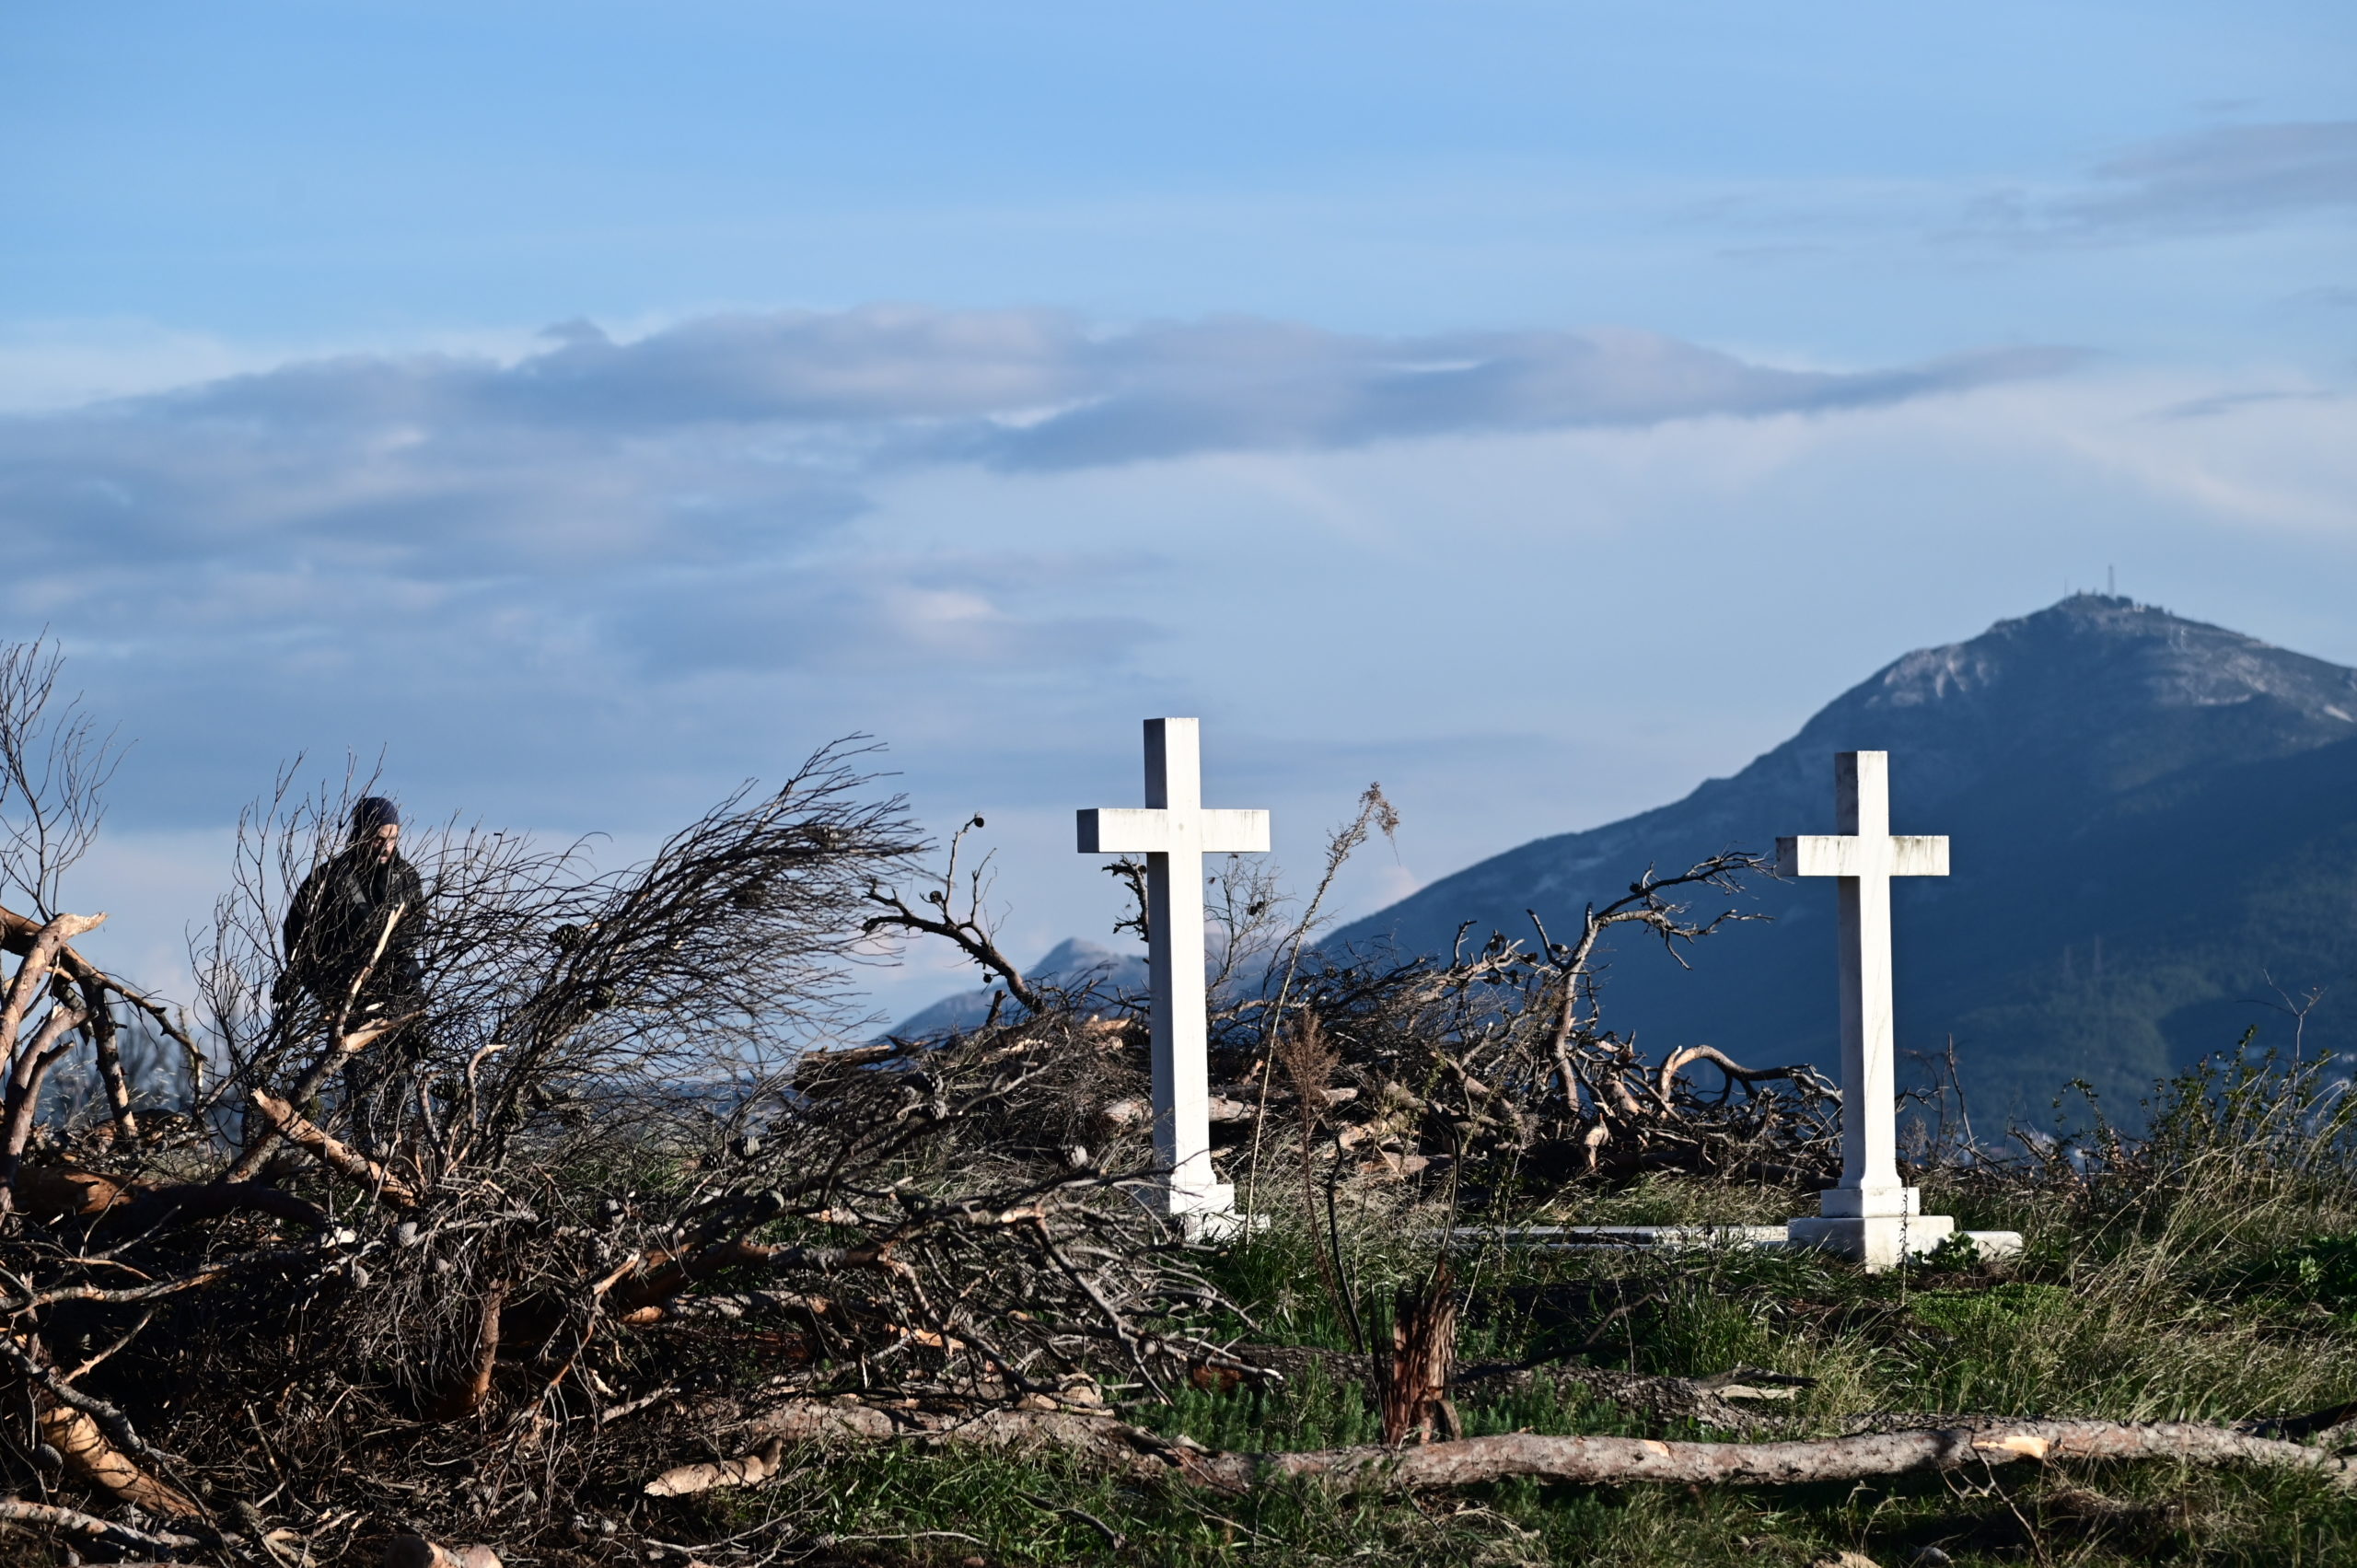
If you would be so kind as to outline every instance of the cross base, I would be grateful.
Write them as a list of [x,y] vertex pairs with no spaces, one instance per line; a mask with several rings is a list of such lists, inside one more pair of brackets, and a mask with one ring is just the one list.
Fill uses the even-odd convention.
[[1140,1194],[1149,1208],[1176,1225],[1190,1241],[1222,1240],[1244,1229],[1246,1218],[1236,1211],[1234,1185],[1225,1183],[1210,1183],[1192,1187],[1157,1186]]
[[1789,1222],[1787,1232],[1791,1244],[1831,1252],[1863,1264],[1868,1272],[1883,1272],[1907,1260],[1931,1254],[1956,1231],[1951,1216],[1912,1214],[1864,1216],[1798,1217]]
[[1909,1260],[1926,1257],[1953,1237],[1964,1236],[1985,1260],[2015,1256],[2023,1249],[2022,1237],[2014,1232],[1958,1231],[1952,1216],[1922,1214],[1919,1189],[1893,1184],[1830,1189],[1819,1194],[1820,1216],[1794,1218],[1786,1226],[1790,1246],[1822,1249],[1861,1263],[1869,1272],[1882,1272]]

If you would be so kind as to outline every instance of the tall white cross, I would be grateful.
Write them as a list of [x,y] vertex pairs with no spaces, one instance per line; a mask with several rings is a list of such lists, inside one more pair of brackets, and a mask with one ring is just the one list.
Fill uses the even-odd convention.
[[1270,813],[1255,809],[1205,809],[1201,803],[1199,720],[1172,717],[1144,720],[1144,808],[1082,808],[1077,815],[1078,850],[1085,854],[1144,854],[1147,857],[1154,1132],[1157,1162],[1169,1170],[1165,1211],[1174,1216],[1233,1212],[1233,1189],[1216,1181],[1210,1156],[1202,855],[1210,853],[1266,853],[1270,846]]
[[1949,840],[1944,836],[1893,836],[1889,830],[1887,751],[1853,751],[1836,756],[1837,834],[1779,838],[1778,868],[1786,876],[1838,877],[1840,931],[1843,1169],[1839,1188],[1820,1195],[1821,1216],[1863,1219],[1913,1216],[1919,1212],[1916,1192],[1899,1182],[1895,1157],[1895,1031],[1892,988],[1890,878],[1897,876],[1946,876],[1949,868]]

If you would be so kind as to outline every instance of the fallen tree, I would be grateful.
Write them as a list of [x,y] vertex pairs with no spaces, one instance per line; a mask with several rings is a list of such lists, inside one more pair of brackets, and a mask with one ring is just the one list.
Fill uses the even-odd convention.
[[2161,1459],[2190,1464],[2285,1466],[2314,1470],[2357,1487],[2357,1464],[2325,1450],[2223,1427],[2187,1423],[2139,1425],[2096,1421],[2024,1422],[1771,1443],[1669,1442],[1647,1438],[1508,1434],[1399,1449],[1353,1448],[1295,1454],[1206,1455],[1192,1458],[1185,1469],[1214,1485],[1243,1488],[1283,1477],[1408,1489],[1460,1487],[1518,1478],[1585,1484],[1779,1485],[1861,1480],[1923,1470],[1953,1470],[2036,1460],[2050,1463]]
[[680,1496],[722,1487],[756,1485],[783,1470],[785,1445],[897,1442],[1013,1449],[1057,1448],[1134,1475],[1165,1475],[1229,1492],[1300,1479],[1334,1486],[1398,1491],[1443,1490],[1522,1479],[1589,1485],[1773,1486],[1840,1481],[2001,1466],[2026,1460],[2050,1464],[2160,1460],[2200,1466],[2275,1467],[2311,1470],[2357,1491],[2357,1458],[2259,1433],[2260,1423],[2231,1426],[2188,1423],[2129,1423],[2097,1421],[1982,1421],[1935,1427],[1771,1442],[1670,1441],[1642,1437],[1518,1433],[1396,1446],[1370,1446],[1302,1452],[1218,1452],[1133,1425],[1100,1409],[1042,1399],[1019,1406],[892,1408],[845,1399],[794,1401],[761,1412],[749,1423],[763,1444],[738,1458],[674,1466],[645,1484],[648,1496]]

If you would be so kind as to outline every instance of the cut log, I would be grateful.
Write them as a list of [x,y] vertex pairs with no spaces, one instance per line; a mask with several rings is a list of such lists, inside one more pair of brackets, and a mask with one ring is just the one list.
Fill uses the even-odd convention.
[[1454,1378],[1457,1308],[1452,1274],[1445,1259],[1421,1289],[1402,1288],[1396,1294],[1391,1331],[1392,1352],[1387,1372],[1377,1391],[1386,1445],[1398,1446],[1412,1432],[1419,1441],[1430,1440],[1436,1426],[1451,1438],[1462,1431],[1448,1392]]
[[1448,1489],[1520,1478],[1583,1484],[1787,1485],[1998,1466],[2026,1459],[2057,1463],[2158,1459],[2203,1466],[2251,1465],[2310,1469],[2357,1491],[2357,1462],[2319,1448],[2212,1425],[2185,1423],[2140,1425],[2098,1421],[2003,1422],[1812,1440],[1758,1443],[1666,1442],[1643,1438],[1515,1434],[1437,1443],[1400,1449],[1370,1446],[1318,1451],[1256,1454],[1210,1451],[1182,1436],[1164,1437],[1086,1410],[989,1409],[958,1412],[878,1409],[852,1400],[801,1400],[773,1408],[755,1420],[755,1429],[787,1442],[907,1440],[1009,1448],[1056,1446],[1136,1474],[1174,1474],[1200,1484],[1239,1492],[1271,1482],[1307,1480],[1329,1485],[1401,1491]]
[[2035,1459],[2052,1463],[2156,1459],[2207,1466],[2250,1465],[2307,1469],[2357,1490],[2357,1464],[2322,1449],[2247,1434],[2226,1427],[2181,1423],[2138,1425],[2096,1421],[1998,1423],[1976,1427],[1891,1433],[1820,1440],[1752,1444],[1668,1442],[1630,1437],[1504,1434],[1392,1451],[1368,1447],[1299,1453],[1202,1455],[1185,1467],[1209,1483],[1241,1490],[1270,1481],[1299,1478],[1342,1484],[1372,1483],[1391,1490],[1459,1487],[1517,1478],[1593,1484],[1777,1485],[1850,1481],[1922,1470],[1953,1470]]

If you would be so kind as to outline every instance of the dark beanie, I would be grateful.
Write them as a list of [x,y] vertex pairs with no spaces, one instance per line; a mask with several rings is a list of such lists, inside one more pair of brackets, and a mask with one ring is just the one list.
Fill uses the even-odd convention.
[[387,826],[398,826],[401,821],[400,810],[392,800],[378,796],[361,798],[355,805],[351,815],[351,832],[355,838],[369,836]]

